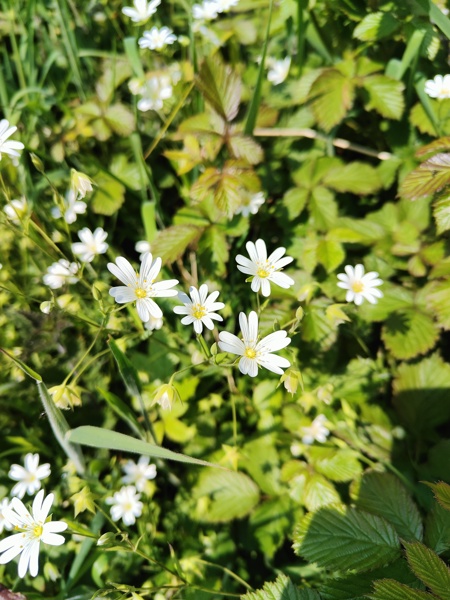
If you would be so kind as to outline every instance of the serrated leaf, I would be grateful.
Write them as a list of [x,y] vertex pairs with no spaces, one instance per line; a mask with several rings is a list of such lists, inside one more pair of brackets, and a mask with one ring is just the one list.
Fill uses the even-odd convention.
[[411,124],[415,126],[422,133],[428,134],[432,136],[436,136],[436,130],[434,125],[432,121],[421,103],[416,103],[413,107],[410,112],[410,120]]
[[127,137],[131,135],[135,128],[135,120],[134,115],[125,105],[118,103],[109,106],[104,114],[104,119],[110,129],[117,134],[123,137]]
[[393,382],[394,404],[401,417],[413,431],[418,432],[430,429],[447,421],[450,417],[450,365],[446,364],[439,355],[435,354],[416,364],[401,364],[398,369],[397,375]]
[[216,112],[227,121],[232,121],[238,114],[241,92],[241,83],[239,75],[229,66],[223,64],[217,55],[213,58],[207,59],[201,65],[198,76],[196,79],[196,84],[205,98]]
[[315,228],[320,231],[326,231],[331,228],[336,221],[338,213],[338,207],[332,192],[323,186],[318,186],[312,190],[309,205],[310,214]]
[[329,131],[336,125],[342,121],[353,104],[354,96],[354,87],[351,80],[336,69],[326,69],[314,82],[310,91],[310,99],[312,99],[312,108],[315,116],[319,124],[325,131]]
[[450,183],[450,153],[439,153],[429,159],[423,163],[406,176],[401,185],[399,192],[402,197],[411,199],[415,199],[430,195],[440,190]]
[[450,511],[444,509],[438,504],[436,504],[427,516],[425,524],[425,533],[424,540],[427,546],[434,550],[438,555],[450,549]]
[[319,263],[322,264],[328,273],[333,272],[345,259],[345,251],[342,245],[338,242],[327,239],[323,239],[318,242],[316,253],[316,256]]
[[405,543],[405,549],[408,562],[412,570],[418,578],[422,580],[429,589],[443,600],[450,600],[450,570],[444,562],[430,549],[420,542]]
[[337,450],[333,448],[324,448],[317,446],[310,449],[309,454],[310,460],[316,471],[333,481],[340,482],[350,481],[360,476],[362,469],[361,464],[358,459],[358,453],[350,449],[342,449]]
[[439,332],[437,326],[429,315],[422,312],[416,309],[410,309],[401,311],[391,314],[385,322],[382,331],[382,339],[389,351],[398,359],[410,359],[420,354],[424,354],[434,347],[439,337]]
[[263,151],[261,146],[251,137],[240,134],[233,134],[228,138],[228,143],[232,156],[237,159],[242,159],[252,165],[255,165],[259,163],[263,160]]
[[226,267],[229,257],[229,249],[225,231],[214,225],[207,228],[200,239],[198,251],[202,259],[202,264],[204,268],[220,277],[226,274]]
[[142,186],[140,179],[140,173],[138,165],[132,162],[129,162],[127,157],[123,154],[116,154],[113,159],[110,166],[110,172],[121,181],[126,184],[128,188],[138,191]]
[[272,440],[266,436],[265,438],[259,438],[251,441],[245,444],[242,449],[242,457],[241,462],[242,466],[250,475],[264,493],[273,496],[280,494],[280,482],[279,484],[280,475],[279,458],[278,453]]
[[201,236],[202,229],[198,227],[187,225],[174,225],[164,230],[159,231],[151,246],[154,255],[161,257],[163,263],[169,262],[173,262],[182,256],[190,244],[192,244]]
[[349,192],[360,195],[364,195],[373,193],[380,189],[382,185],[379,174],[376,169],[365,163],[359,162],[353,162],[330,170],[323,179],[323,183],[335,190],[339,192]]
[[358,508],[382,517],[392,524],[401,538],[407,540],[422,540],[423,528],[419,510],[406,489],[397,477],[389,473],[382,473],[374,471],[365,472],[361,479],[352,484],[350,493]]
[[288,190],[285,193],[282,200],[283,206],[286,208],[288,216],[290,220],[296,219],[302,212],[306,205],[307,200],[310,192],[306,189],[296,187],[298,188],[292,188]]
[[316,562],[319,566],[331,569],[361,571],[369,570],[393,561],[399,556],[400,546],[398,537],[393,527],[383,519],[374,515],[348,507],[335,508],[327,507],[316,512],[308,514],[301,522],[294,534],[294,548],[297,554],[309,561]]
[[260,548],[264,555],[271,559],[290,533],[292,524],[293,510],[292,502],[288,496],[284,495],[276,498],[270,499],[258,505],[249,518],[249,527],[253,535],[258,541]]
[[413,589],[394,580],[387,579],[374,582],[374,592],[366,596],[371,600],[436,600],[434,596],[426,592]]
[[343,323],[351,321],[351,320],[342,309],[343,304],[333,304],[329,306],[325,310],[326,317],[334,328]]
[[336,338],[336,330],[327,317],[322,307],[312,305],[310,304],[305,311],[305,315],[302,321],[302,336],[305,341],[321,343],[324,347],[330,347]]
[[450,196],[440,199],[433,204],[433,215],[436,222],[436,226],[438,234],[442,234],[446,231],[450,230]]
[[242,595],[240,600],[320,600],[320,594],[312,589],[299,590],[285,574],[279,574],[275,582],[266,582],[262,589]]
[[434,316],[439,326],[446,330],[450,330],[450,281],[448,280],[438,282],[434,282],[427,286],[426,287],[426,291],[425,298],[427,307]]
[[352,36],[362,41],[375,41],[391,35],[399,26],[399,21],[390,12],[376,12],[368,15],[357,25]]
[[305,484],[302,498],[302,502],[309,511],[315,511],[325,506],[332,504],[339,504],[341,500],[340,496],[333,484],[320,474],[315,474],[308,477]]
[[373,305],[368,303],[363,304],[360,308],[360,314],[365,320],[372,321],[383,321],[389,317],[393,312],[403,312],[410,309],[414,306],[414,298],[412,292],[400,286],[387,286],[383,285],[383,301]]
[[104,172],[100,172],[95,178],[97,186],[91,203],[91,207],[94,212],[101,215],[110,216],[117,212],[125,201],[125,187],[114,178]]
[[257,504],[259,500],[259,490],[256,484],[246,475],[240,472],[212,472],[204,471],[200,476],[199,480],[193,491],[194,497],[201,501],[201,514],[198,515],[200,520],[210,522],[228,522],[236,518],[241,518],[247,515]]
[[433,490],[435,498],[442,507],[450,512],[450,485],[442,481],[435,484],[433,483],[427,483],[428,486]]
[[369,100],[365,107],[368,110],[376,110],[382,117],[398,120],[401,118],[405,107],[404,97],[403,95],[404,87],[403,83],[392,78],[380,74],[364,78],[363,83],[364,88],[368,94]]

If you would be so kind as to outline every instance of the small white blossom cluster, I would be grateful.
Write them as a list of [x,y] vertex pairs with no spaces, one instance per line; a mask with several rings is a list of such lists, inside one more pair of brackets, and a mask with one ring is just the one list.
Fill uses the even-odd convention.
[[177,36],[173,34],[172,30],[165,26],[161,28],[153,27],[148,31],[144,31],[143,35],[138,41],[140,48],[160,51],[168,45],[172,44],[177,40]]
[[[24,465],[12,464],[9,473],[9,477],[17,482],[11,490],[12,499],[3,498],[0,503],[0,534],[4,531],[14,531],[14,533],[0,541],[0,564],[7,564],[19,555],[18,576],[23,579],[28,571],[33,578],[38,575],[40,543],[57,546],[63,544],[65,540],[59,533],[67,529],[67,523],[60,521],[47,521],[54,499],[54,494],[50,494],[44,498],[44,490],[40,489],[42,480],[50,476],[50,465],[47,463],[39,465],[40,458],[38,454],[27,453],[24,460]],[[38,492],[33,500],[31,514],[21,500],[26,494],[32,495]]]
[[141,24],[147,21],[152,15],[156,13],[157,9],[161,2],[161,0],[153,0],[149,2],[146,0],[133,0],[133,7],[125,7],[122,9],[122,13],[129,17],[133,22],[137,24]]
[[285,81],[289,73],[291,62],[291,57],[286,57],[281,60],[277,60],[269,56],[266,60],[266,64],[269,69],[267,75],[267,79],[274,85],[279,85]]
[[450,98],[450,74],[442,76],[443,75],[437,75],[431,80],[427,80],[425,83],[425,93],[431,97],[441,100]]
[[228,12],[232,8],[236,6],[239,2],[239,0],[204,0],[202,4],[194,4],[192,10],[193,18],[197,20],[210,21],[216,18],[219,14]]
[[145,112],[151,110],[162,110],[164,101],[171,98],[173,93],[172,78],[169,73],[160,73],[158,74],[153,74],[148,78],[144,80],[136,79],[130,80],[129,87],[131,93],[140,97],[137,103],[137,108],[141,111]]

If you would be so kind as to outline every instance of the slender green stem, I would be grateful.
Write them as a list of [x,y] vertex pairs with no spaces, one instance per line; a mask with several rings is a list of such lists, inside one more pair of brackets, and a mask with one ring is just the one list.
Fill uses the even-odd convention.
[[221,565],[214,563],[201,559],[196,560],[201,563],[221,570],[241,584],[250,591],[253,591],[253,588],[244,580],[235,573],[229,569]]
[[206,359],[209,360],[212,356],[211,352],[209,348],[206,343],[202,334],[197,334],[197,339],[201,347]]
[[[84,353],[82,357],[81,357],[73,368],[63,381],[62,385],[66,385],[69,380],[78,368],[82,363],[93,347],[97,341],[102,331],[103,331],[107,321],[107,317],[105,317],[93,340],[86,351]],[[80,376],[78,375],[75,380]]]

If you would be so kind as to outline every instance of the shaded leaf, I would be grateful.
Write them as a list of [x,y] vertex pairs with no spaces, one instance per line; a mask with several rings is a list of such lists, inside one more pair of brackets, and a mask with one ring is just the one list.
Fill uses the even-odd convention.
[[196,84],[205,98],[216,112],[227,121],[232,121],[238,114],[241,92],[241,83],[239,75],[233,71],[231,67],[223,64],[217,55],[213,58],[206,59],[202,64],[196,79]]
[[366,596],[371,600],[435,600],[435,596],[425,592],[413,589],[394,580],[387,579],[374,582],[374,592]]
[[438,282],[434,282],[427,286],[425,297],[427,306],[435,318],[439,326],[440,326],[446,330],[450,330],[450,281],[448,280]]
[[435,498],[444,509],[450,511],[450,485],[441,481],[435,484],[433,483],[427,483],[428,486],[433,490]]
[[425,524],[425,533],[424,540],[427,546],[434,550],[438,555],[450,549],[450,511],[444,509],[439,504],[435,504],[431,512],[427,516]]
[[430,316],[416,309],[407,309],[391,314],[386,321],[382,330],[382,338],[386,346],[395,357],[399,359],[410,359],[420,354],[424,354],[434,347],[439,337],[438,327]]
[[320,600],[320,596],[318,592],[310,589],[299,590],[285,574],[279,574],[275,582],[270,583],[266,582],[262,589],[242,595],[240,600]]

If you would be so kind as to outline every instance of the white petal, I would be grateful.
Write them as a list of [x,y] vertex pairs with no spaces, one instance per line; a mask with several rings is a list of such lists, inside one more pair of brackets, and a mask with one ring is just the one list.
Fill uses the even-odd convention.
[[116,302],[121,304],[130,302],[134,302],[136,299],[136,295],[134,289],[129,288],[124,286],[118,286],[110,288],[109,293],[111,296],[115,298]]
[[31,554],[33,550],[37,547],[37,551],[39,554],[39,542],[40,541],[36,540],[32,542],[25,545],[19,560],[18,571],[18,575],[20,578],[24,578],[28,570],[30,559]]
[[60,535],[56,533],[48,532],[44,532],[41,539],[45,543],[51,545],[58,546],[64,544],[66,540],[65,540],[64,536]]
[[194,329],[197,334],[201,334],[203,330],[203,327],[202,320],[198,319],[197,318],[194,322]]
[[[264,297],[266,297],[270,296],[271,291],[271,287],[268,278],[264,278],[260,280],[261,284],[261,292]],[[273,276],[269,278],[272,279]]]
[[249,337],[247,338],[250,342],[255,343],[257,339],[258,335],[258,316],[256,312],[255,311],[251,311],[249,315],[248,320]]
[[258,239],[255,243],[256,250],[258,254],[259,260],[264,263],[267,259],[267,250],[265,242],[261,239]]
[[236,336],[228,332],[219,332],[219,340],[218,344],[220,348],[223,352],[227,352],[239,355],[243,355],[245,351],[245,347],[243,342]]
[[[271,253],[269,257],[268,256],[268,261],[274,265],[275,266],[275,262],[280,260],[283,255],[285,254],[286,250],[284,247],[279,247]],[[289,257],[285,257],[288,258],[288,263],[292,262],[293,258]]]

